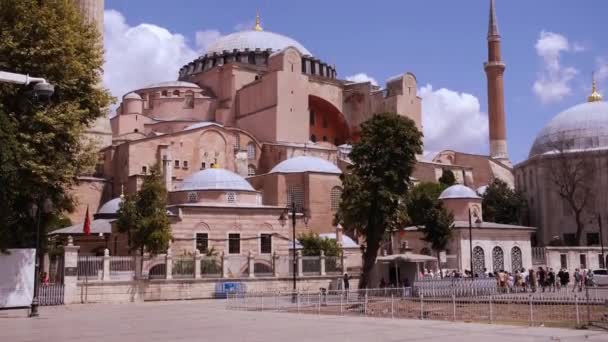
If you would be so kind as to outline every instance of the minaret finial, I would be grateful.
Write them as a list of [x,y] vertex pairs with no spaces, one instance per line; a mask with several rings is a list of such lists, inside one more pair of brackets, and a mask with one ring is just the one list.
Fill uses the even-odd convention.
[[496,16],[495,7],[495,2],[494,0],[490,0],[490,8],[489,21],[488,34],[488,38],[495,37],[500,37],[498,29],[498,24]]
[[597,92],[595,76],[595,73],[592,73],[592,92],[590,96],[588,98],[588,102],[596,102],[601,101],[603,100],[602,95],[598,92]]
[[260,20],[259,11],[256,11],[256,20],[254,28],[255,31],[263,31],[263,29],[260,24]]

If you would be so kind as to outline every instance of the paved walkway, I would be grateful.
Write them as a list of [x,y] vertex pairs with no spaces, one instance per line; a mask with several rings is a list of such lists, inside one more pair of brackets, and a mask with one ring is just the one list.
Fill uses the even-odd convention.
[[184,301],[180,302],[158,302],[150,303],[78,305],[41,308],[41,317],[36,319],[25,318],[25,311],[0,311],[0,341],[37,341],[86,342],[143,341],[147,342],[166,341],[241,341],[262,342],[309,341],[313,342],[338,341],[366,342],[375,341],[501,341],[608,341],[608,332],[549,328],[535,328],[511,326],[412,320],[397,320],[357,317],[321,316],[266,312],[246,312],[225,310],[223,301]]

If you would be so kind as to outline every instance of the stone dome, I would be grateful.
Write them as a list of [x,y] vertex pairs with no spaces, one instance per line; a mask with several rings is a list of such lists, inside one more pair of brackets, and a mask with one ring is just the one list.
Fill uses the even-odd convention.
[[176,185],[174,191],[188,191],[211,190],[225,190],[248,191],[256,191],[249,182],[239,175],[229,170],[217,168],[211,168],[199,171],[187,177],[181,182]]
[[117,197],[103,204],[98,210],[96,214],[117,214],[123,199],[121,197]]
[[171,87],[192,88],[196,88],[200,89],[200,87],[196,84],[190,82],[178,81],[165,81],[167,82],[163,82],[152,84],[142,88],[143,89],[158,88]]
[[313,55],[301,44],[293,39],[283,35],[267,31],[248,30],[234,33],[221,37],[209,45],[206,53],[209,55],[215,53],[220,54],[224,51],[232,52],[234,50],[243,51],[248,48],[250,51],[271,49],[273,52],[281,50],[291,46],[299,50],[302,55]]
[[488,185],[483,185],[485,186],[481,186],[476,189],[476,191],[479,196],[483,196],[486,192],[488,187]]
[[131,92],[127,94],[123,97],[124,100],[129,99],[142,100],[141,96],[134,92]]
[[285,160],[273,167],[270,173],[292,173],[313,172],[337,174],[342,174],[341,170],[334,164],[326,160],[317,157],[307,156],[300,156]]
[[440,194],[439,199],[481,199],[479,195],[472,189],[466,186],[460,184],[456,184],[451,186],[446,189]]
[[541,130],[538,134],[530,151],[529,158],[540,155],[552,152],[559,148],[563,148],[567,151],[596,150],[608,149],[608,103],[600,101],[579,104],[562,112],[549,121]]

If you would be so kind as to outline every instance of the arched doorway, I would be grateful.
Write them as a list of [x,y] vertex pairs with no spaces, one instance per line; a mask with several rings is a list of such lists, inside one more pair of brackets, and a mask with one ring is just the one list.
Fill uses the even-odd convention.
[[348,125],[342,113],[333,105],[329,102],[317,96],[309,95],[309,121],[310,129],[309,134],[310,140],[317,142],[325,142],[333,144],[337,146],[344,144],[350,139],[350,134]]

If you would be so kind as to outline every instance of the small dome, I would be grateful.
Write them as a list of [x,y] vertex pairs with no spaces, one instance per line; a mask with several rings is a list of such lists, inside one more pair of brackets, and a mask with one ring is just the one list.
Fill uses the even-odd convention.
[[222,37],[210,44],[206,54],[209,55],[215,53],[220,54],[224,51],[228,51],[232,52],[234,50],[243,51],[247,49],[250,51],[271,49],[274,52],[282,50],[290,46],[294,47],[303,55],[313,55],[305,47],[295,40],[283,35],[267,31],[262,31],[250,30],[248,31],[236,32]]
[[440,194],[439,199],[480,199],[479,195],[472,189],[466,186],[460,184],[456,184],[451,186],[446,189]]
[[118,211],[122,202],[122,198],[121,197],[117,197],[105,203],[98,209],[97,214],[117,214]]
[[[561,148],[572,151],[608,149],[608,103],[601,101],[583,103],[570,108],[554,117],[538,134],[530,151],[529,158],[539,155],[556,151],[556,149]],[[564,145],[559,141],[565,141]]]
[[219,127],[223,127],[222,125],[214,122],[204,121],[205,122],[200,122],[193,124],[190,125],[183,129],[183,131],[195,129],[209,126],[214,125]]
[[131,99],[142,100],[141,96],[138,94],[134,92],[131,92],[127,94],[123,97],[123,100]]
[[476,191],[479,196],[483,196],[486,192],[488,187],[489,186],[486,185],[478,187]]
[[317,157],[305,156],[299,156],[283,161],[275,166],[269,173],[292,173],[311,172],[315,172],[337,174],[342,174],[341,170],[334,164],[326,160]]
[[209,190],[226,190],[249,191],[255,191],[249,182],[239,175],[229,170],[216,168],[211,168],[209,169],[201,170],[187,177],[181,182],[175,186],[175,191],[186,191]]
[[200,88],[198,85],[193,83],[181,81],[166,81],[168,82],[163,82],[152,84],[142,88],[143,89],[157,88],[172,87],[193,88]]

